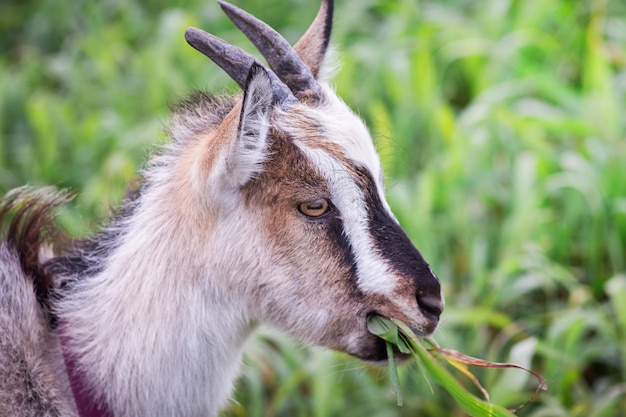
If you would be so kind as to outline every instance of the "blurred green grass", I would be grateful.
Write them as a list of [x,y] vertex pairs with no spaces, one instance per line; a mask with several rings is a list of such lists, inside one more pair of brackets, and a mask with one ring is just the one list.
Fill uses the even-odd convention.
[[[402,224],[443,282],[448,304],[436,338],[441,345],[494,361],[514,361],[542,372],[550,390],[518,414],[526,417],[573,416],[608,417],[626,415],[626,117],[626,2],[615,0],[485,0],[395,0],[338,1],[333,39],[341,63],[333,82],[340,94],[366,121],[373,131],[386,172],[389,201]],[[61,4],[42,0],[8,0],[0,3],[0,193],[21,184],[51,184],[75,191],[77,200],[60,215],[65,227],[78,236],[97,226],[119,199],[153,148],[165,140],[162,129],[168,118],[168,106],[195,88],[234,91],[235,87],[220,70],[185,44],[182,33],[187,26],[199,26],[253,52],[252,48],[210,1],[115,0],[106,2],[73,1]],[[414,367],[401,369],[406,405],[397,408],[384,369],[372,367],[342,355],[315,348],[306,348],[286,337],[264,329],[247,347],[246,373],[238,386],[237,401],[223,416],[463,416],[445,392],[431,387]],[[241,1],[235,3],[267,21],[292,41],[296,41],[316,13],[317,1]],[[532,389],[532,380],[522,372],[479,371],[495,401],[508,407],[524,401]]]

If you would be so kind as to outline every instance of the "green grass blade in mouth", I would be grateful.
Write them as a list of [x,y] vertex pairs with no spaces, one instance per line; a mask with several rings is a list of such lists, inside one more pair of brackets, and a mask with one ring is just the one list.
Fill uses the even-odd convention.
[[396,346],[401,353],[410,354],[411,352],[411,347],[406,341],[404,337],[401,337],[398,326],[396,325],[390,320],[378,315],[373,315],[368,316],[367,325],[369,332]]
[[[488,394],[471,372],[467,369],[466,365],[493,368],[519,368],[531,373],[539,380],[539,386],[535,394],[548,388],[539,374],[515,364],[492,362],[471,357],[451,349],[442,349],[431,339],[420,339],[403,323],[396,320],[373,315],[368,318],[368,330],[385,340],[389,359],[389,368],[392,390],[396,393],[398,405],[402,405],[403,400],[395,361],[393,355],[393,345],[402,353],[409,353],[420,368],[438,384],[448,391],[463,410],[471,416],[476,417],[506,417],[514,416],[513,412],[518,410],[529,402],[533,400],[534,396],[512,412],[498,405],[490,403]],[[480,399],[471,393],[450,373],[436,357],[440,356],[469,378],[485,396],[486,400]],[[424,342],[431,344],[431,350],[423,346]]]
[[403,403],[403,399],[398,375],[394,357],[393,349],[393,345],[390,341],[385,341],[388,358],[388,364],[389,368],[390,380],[393,392],[395,392],[397,400],[397,405],[402,407]]

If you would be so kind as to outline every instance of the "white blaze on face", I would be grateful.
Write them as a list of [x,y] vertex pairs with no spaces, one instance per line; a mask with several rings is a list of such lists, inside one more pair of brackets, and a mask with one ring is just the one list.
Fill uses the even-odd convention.
[[[363,193],[353,172],[346,167],[344,161],[348,160],[356,165],[369,171],[376,184],[376,192],[390,217],[395,219],[384,198],[380,162],[369,134],[362,121],[349,110],[346,105],[332,94],[328,94],[332,101],[324,106],[321,111],[309,110],[308,115],[316,119],[319,125],[323,127],[322,137],[330,147],[309,145],[306,140],[297,140],[303,132],[292,131],[294,142],[326,179],[329,185],[332,203],[337,207],[343,222],[344,233],[352,249],[357,269],[357,285],[365,293],[374,293],[391,296],[394,289],[394,274],[390,272],[387,262],[378,252],[370,232],[370,214]],[[340,149],[343,155],[334,155],[328,148]]]
[[350,110],[346,104],[338,98],[335,94],[325,83],[322,87],[330,101],[324,106],[324,110],[315,116],[327,132],[326,136],[327,140],[340,146],[348,159],[368,169],[376,183],[378,193],[389,215],[394,217],[384,197],[383,175],[379,156],[376,151],[370,133],[362,120]]
[[294,141],[327,179],[331,192],[331,200],[340,213],[346,237],[352,249],[357,269],[357,284],[364,293],[376,293],[391,296],[394,286],[390,278],[390,273],[384,259],[379,256],[374,249],[374,243],[369,231],[369,216],[363,195],[355,180],[341,163],[321,149],[309,148],[300,142]]

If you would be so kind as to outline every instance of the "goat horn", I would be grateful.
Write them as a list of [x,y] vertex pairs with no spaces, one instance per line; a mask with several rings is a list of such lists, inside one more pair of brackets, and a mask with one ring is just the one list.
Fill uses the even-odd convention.
[[250,14],[222,0],[217,0],[225,13],[231,20],[249,39],[261,53],[268,63],[270,67],[276,74],[295,94],[309,90],[317,95],[319,91],[319,86],[310,69],[302,60],[286,39],[268,25]]
[[324,57],[328,48],[332,29],[332,25],[334,4],[333,0],[322,0],[318,14],[309,28],[296,44],[294,45],[294,49],[298,54],[306,65],[310,68],[315,78],[318,79]]
[[[225,41],[202,30],[191,27],[185,31],[185,39],[191,46],[209,58],[225,71],[242,89],[245,89],[249,72],[254,63],[263,66],[251,55],[237,47],[229,44]],[[268,71],[271,80],[274,98],[274,102],[282,104],[298,101],[293,95],[288,87],[278,78],[274,72]]]

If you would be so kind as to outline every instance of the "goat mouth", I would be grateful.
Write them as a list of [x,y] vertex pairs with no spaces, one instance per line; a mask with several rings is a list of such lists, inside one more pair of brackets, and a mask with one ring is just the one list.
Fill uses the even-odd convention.
[[[367,348],[358,353],[352,355],[360,359],[375,365],[387,365],[389,353],[387,349],[387,343],[385,339],[380,336],[369,326],[370,318],[378,316],[378,317],[387,318],[385,315],[383,315],[376,311],[371,311],[365,315],[364,326],[364,330],[367,334]],[[395,344],[391,342],[391,348],[395,359],[400,362],[403,362],[411,357],[411,354],[401,352]]]
[[[372,335],[371,343],[367,348],[360,351],[351,353],[351,355],[370,364],[377,366],[386,366],[389,359],[385,341],[377,336]],[[396,346],[392,346],[394,359],[398,362],[402,363],[410,359],[411,355],[399,351]]]

